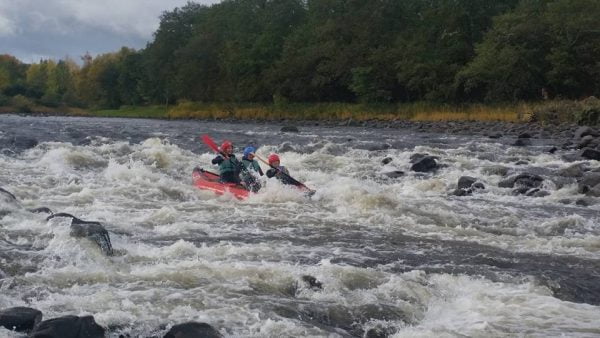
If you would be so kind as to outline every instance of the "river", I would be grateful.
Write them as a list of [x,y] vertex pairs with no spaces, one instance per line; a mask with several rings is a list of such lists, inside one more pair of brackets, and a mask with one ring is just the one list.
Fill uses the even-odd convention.
[[[0,155],[0,186],[14,194],[20,202],[0,204],[0,309],[26,305],[41,310],[45,319],[66,315],[92,315],[112,336],[162,336],[171,325],[188,321],[207,322],[227,337],[447,337],[556,336],[585,337],[600,336],[600,206],[564,202],[578,197],[577,184],[557,185],[552,179],[556,172],[572,165],[559,154],[544,152],[551,140],[535,139],[529,147],[512,147],[510,140],[419,132],[412,130],[351,127],[300,126],[300,133],[280,133],[281,124],[269,124],[60,117],[27,117],[0,115],[0,138],[19,136],[37,139],[38,146],[18,152],[5,146]],[[244,201],[199,190],[190,183],[194,166],[215,170],[210,162],[214,155],[198,138],[203,134],[233,141],[238,155],[246,144],[256,145],[263,158],[276,151],[293,176],[318,192],[311,198],[270,180],[264,190]],[[44,219],[48,216],[24,210],[41,206],[102,223],[110,233],[115,255],[106,257],[92,241],[70,237],[67,218]],[[497,184],[505,178],[494,172],[500,165],[511,173],[534,172],[545,177],[542,188],[550,194],[541,198],[514,194]],[[410,172],[410,155],[425,152],[438,157],[442,167],[434,173]],[[465,198],[450,195],[463,175],[477,177],[486,187]],[[391,179],[381,174],[398,169],[406,174]],[[321,287],[304,282],[305,276],[315,277]],[[593,169],[600,167],[599,161],[586,162]],[[0,328],[0,335],[19,336]],[[393,158],[389,164],[381,164],[385,157]]]

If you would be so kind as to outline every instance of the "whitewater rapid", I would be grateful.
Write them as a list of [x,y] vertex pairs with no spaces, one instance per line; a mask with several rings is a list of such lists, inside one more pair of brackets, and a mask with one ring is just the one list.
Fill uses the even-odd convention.
[[[545,151],[550,140],[538,139],[530,147],[512,147],[509,140],[389,129],[306,126],[298,134],[280,133],[281,125],[188,121],[0,116],[0,138],[19,135],[38,139],[38,146],[19,152],[6,148],[0,153],[0,186],[16,195],[18,204],[0,201],[0,309],[27,305],[42,310],[45,319],[65,315],[91,315],[114,337],[163,335],[171,325],[192,320],[209,323],[227,337],[320,337],[379,336],[401,337],[600,336],[600,203],[587,206],[564,202],[579,197],[576,183],[559,185],[552,180],[556,172],[574,164]],[[270,181],[264,190],[244,201],[196,189],[190,182],[194,166],[217,170],[209,163],[215,155],[197,137],[204,134],[233,141],[238,154],[248,144],[256,145],[262,158],[276,151],[293,176],[318,192],[310,200],[295,190]],[[25,211],[40,206],[102,223],[109,232],[116,254],[108,258],[89,240],[70,237],[67,221]],[[502,166],[511,173],[534,172],[546,177],[542,187],[550,195],[538,198],[516,195],[497,184],[506,177],[495,174],[493,166]],[[443,167],[433,174],[410,172],[410,155],[424,152],[438,157]],[[486,188],[466,197],[450,196],[460,176],[476,176]],[[312,288],[302,280],[307,274],[316,278],[323,288]],[[399,169],[404,176],[390,179],[382,174]],[[0,327],[0,336],[19,337]],[[599,161],[585,161],[592,168],[600,167]],[[386,156],[394,160],[383,166]]]

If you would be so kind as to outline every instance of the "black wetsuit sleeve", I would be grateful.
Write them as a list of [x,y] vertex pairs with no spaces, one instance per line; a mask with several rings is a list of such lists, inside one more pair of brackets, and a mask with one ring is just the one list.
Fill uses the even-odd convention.
[[277,170],[272,168],[268,170],[267,169],[266,175],[268,178],[272,178],[273,177],[277,174]]
[[258,170],[258,174],[259,172],[260,176],[263,176],[264,174],[262,170],[262,167],[261,169],[259,165]]
[[216,164],[217,165],[221,164],[224,160],[222,156],[218,156],[216,157],[212,160],[212,164]]

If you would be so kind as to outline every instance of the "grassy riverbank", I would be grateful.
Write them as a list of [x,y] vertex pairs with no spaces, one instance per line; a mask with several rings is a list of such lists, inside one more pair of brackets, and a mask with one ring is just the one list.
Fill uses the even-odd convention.
[[[519,122],[561,123],[600,124],[600,100],[592,97],[581,101],[549,101],[499,105],[472,104],[468,105],[451,105],[424,103],[396,104],[311,103],[259,104],[238,103],[212,103],[182,102],[173,106],[124,106],[119,109],[107,110],[90,110],[71,108],[57,108],[31,107],[30,111],[35,113],[58,114],[81,116],[178,119],[225,119],[248,120],[303,120],[356,121],[377,120],[386,121],[399,120],[422,121],[488,121]],[[11,107],[0,108],[0,112],[11,112]]]

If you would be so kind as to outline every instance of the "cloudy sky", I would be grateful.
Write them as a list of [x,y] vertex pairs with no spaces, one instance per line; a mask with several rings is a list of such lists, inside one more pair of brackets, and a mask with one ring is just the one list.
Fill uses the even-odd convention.
[[[0,54],[12,54],[27,63],[37,62],[42,58],[62,59],[67,56],[77,61],[87,52],[93,55],[101,53],[116,51],[123,46],[141,48],[145,46],[158,26],[160,14],[164,11],[184,6],[189,0],[0,0]],[[196,3],[211,4],[219,2],[219,0],[195,0]]]

